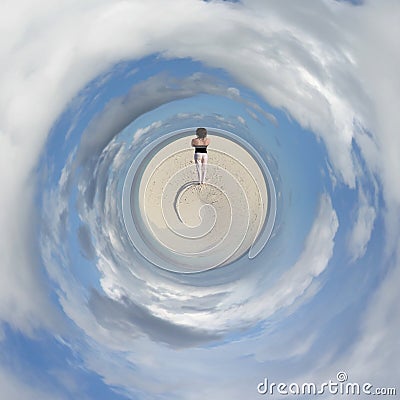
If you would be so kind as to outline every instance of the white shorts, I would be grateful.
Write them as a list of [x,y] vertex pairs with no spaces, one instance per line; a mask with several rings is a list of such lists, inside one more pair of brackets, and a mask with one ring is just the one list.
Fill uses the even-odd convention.
[[208,154],[206,153],[194,153],[194,159],[196,163],[200,163],[198,162],[204,163],[208,161]]

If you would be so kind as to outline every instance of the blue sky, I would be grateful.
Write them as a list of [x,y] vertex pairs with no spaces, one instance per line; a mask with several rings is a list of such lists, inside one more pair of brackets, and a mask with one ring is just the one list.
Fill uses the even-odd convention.
[[[277,382],[326,382],[345,370],[351,382],[370,382],[376,387],[395,387],[398,376],[398,283],[400,277],[399,230],[400,190],[397,182],[400,169],[397,102],[399,82],[400,54],[397,49],[399,2],[345,1],[304,2],[247,0],[237,2],[184,0],[171,0],[167,5],[160,0],[87,4],[61,1],[51,7],[41,1],[30,11],[21,1],[5,4],[5,41],[1,46],[8,65],[1,66],[0,157],[1,161],[0,268],[2,275],[0,295],[0,387],[6,399],[227,399],[259,398],[256,385],[266,377]],[[124,220],[122,192],[130,166],[149,144],[175,133],[200,126],[223,130],[255,149],[272,175],[277,196],[276,222],[269,241],[253,260],[246,255],[226,266],[197,274],[172,273],[152,264],[129,237]],[[243,215],[233,208],[233,219]]]

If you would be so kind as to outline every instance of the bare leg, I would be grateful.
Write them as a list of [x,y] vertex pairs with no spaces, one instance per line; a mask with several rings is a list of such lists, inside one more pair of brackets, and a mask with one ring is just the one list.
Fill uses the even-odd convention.
[[200,157],[198,157],[195,153],[195,155],[194,159],[195,157],[196,168],[198,176],[198,181],[200,185],[201,181],[201,177],[202,179],[201,173],[202,172],[201,169],[200,161],[201,163]]
[[201,160],[201,183],[204,183],[205,181],[207,169],[207,159],[208,159],[207,155],[204,155]]

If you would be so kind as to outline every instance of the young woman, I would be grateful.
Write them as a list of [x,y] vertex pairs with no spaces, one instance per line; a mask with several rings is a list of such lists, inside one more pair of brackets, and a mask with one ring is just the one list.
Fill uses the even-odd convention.
[[207,130],[204,128],[198,128],[196,131],[196,138],[192,139],[191,144],[195,149],[194,158],[196,165],[198,177],[199,184],[203,184],[205,180],[207,168],[207,163],[208,159],[207,148],[210,143],[210,139],[207,136]]

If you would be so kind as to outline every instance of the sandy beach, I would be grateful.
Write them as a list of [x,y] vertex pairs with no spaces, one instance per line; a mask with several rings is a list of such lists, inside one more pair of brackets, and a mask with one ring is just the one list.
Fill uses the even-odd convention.
[[268,197],[267,188],[263,175],[256,161],[243,147],[228,139],[212,135],[208,153],[207,179],[204,185],[198,185],[196,168],[193,158],[193,149],[190,145],[191,136],[187,136],[168,144],[160,150],[148,162],[142,175],[136,199],[142,218],[147,242],[159,256],[185,265],[188,272],[204,270],[227,264],[243,255],[251,247],[266,219]]

